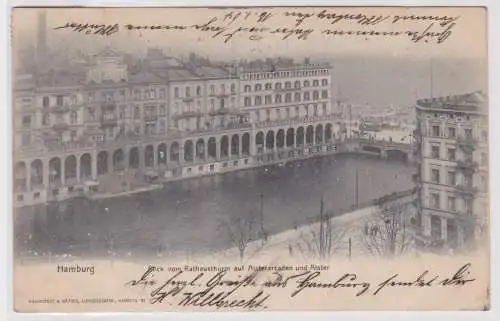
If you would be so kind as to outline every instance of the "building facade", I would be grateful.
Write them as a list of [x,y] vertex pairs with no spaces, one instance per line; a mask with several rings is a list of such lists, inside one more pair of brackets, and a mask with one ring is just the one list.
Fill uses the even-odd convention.
[[120,55],[107,48],[87,62],[84,72],[63,73],[18,77],[14,89],[14,197],[16,206],[35,204],[87,194],[114,194],[133,190],[148,185],[146,177],[167,181],[254,167],[293,158],[332,151],[335,141],[334,118],[331,101],[331,70],[329,66],[307,64],[283,66],[272,66],[273,70],[252,71],[244,66],[229,68],[212,65],[194,65],[169,57],[156,57],[152,68],[144,67],[138,72],[131,73]]
[[437,242],[449,248],[459,248],[470,243],[481,228],[487,225],[489,212],[488,201],[488,135],[487,98],[481,91],[467,94],[422,100],[417,101],[417,136],[419,140],[418,156],[420,160],[417,174],[420,210],[420,223],[423,241]]

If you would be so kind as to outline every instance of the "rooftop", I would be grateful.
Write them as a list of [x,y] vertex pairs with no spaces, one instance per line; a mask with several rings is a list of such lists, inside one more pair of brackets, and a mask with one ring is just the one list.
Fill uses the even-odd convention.
[[468,93],[441,97],[435,98],[430,98],[417,100],[417,107],[428,109],[446,109],[452,111],[476,111],[486,106],[487,100],[487,95],[481,91],[476,91]]

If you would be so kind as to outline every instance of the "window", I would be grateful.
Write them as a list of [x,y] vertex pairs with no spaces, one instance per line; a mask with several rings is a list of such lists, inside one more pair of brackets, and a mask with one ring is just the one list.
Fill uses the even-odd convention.
[[63,104],[63,97],[62,95],[58,95],[57,97],[56,95],[56,105],[58,106],[62,106]]
[[224,96],[225,92],[225,85],[223,84],[220,85],[220,90],[221,94],[223,94]]
[[294,101],[299,102],[301,101],[301,94],[298,92],[294,94]]
[[299,117],[300,111],[299,107],[297,105],[295,108],[295,117]]
[[28,133],[23,133],[22,138],[22,145],[25,146],[30,145],[31,143],[31,135]]
[[276,109],[276,118],[279,119],[280,119],[280,115],[281,117],[280,113],[280,109],[278,109],[280,108]]
[[262,101],[262,97],[260,96],[256,96],[255,99],[255,104],[256,106],[261,105]]
[[322,86],[327,86],[328,84],[328,80],[326,79],[322,79]]
[[285,83],[285,87],[286,89],[290,89],[291,87],[291,82],[290,81],[286,81]]
[[310,93],[308,92],[304,92],[304,101],[309,101],[310,99]]
[[140,117],[141,110],[140,112],[140,107],[135,107],[134,112],[134,117],[135,119],[139,119],[141,116]]
[[456,211],[456,198],[454,197],[448,197],[448,210],[454,212]]
[[210,102],[210,109],[213,110],[215,109],[215,103],[214,99],[210,99],[209,104]]
[[313,86],[315,87],[319,86],[319,80],[315,79],[314,81],[313,79]]
[[440,173],[439,169],[432,169],[431,172],[431,181],[434,183],[440,183]]
[[326,115],[327,113],[327,107],[326,103],[323,103],[322,106],[323,111],[323,115]]
[[448,137],[451,138],[455,138],[456,136],[456,129],[453,127],[449,127],[448,130]]
[[448,160],[453,161],[457,160],[456,159],[456,150],[453,148],[448,148],[447,152],[448,154]]
[[275,85],[275,90],[281,90],[282,86],[283,85],[279,82],[278,81]]
[[176,87],[174,89],[174,96],[175,98],[179,98],[179,89],[180,88]]
[[488,158],[487,154],[483,152],[482,154],[481,152],[481,165],[483,166],[487,166],[488,162]]
[[317,104],[314,104],[314,116],[317,116],[318,114],[318,108]]
[[262,85],[260,84],[256,84],[255,87],[255,91],[257,92],[262,90]]
[[471,128],[467,128],[465,129],[464,130],[465,138],[468,139],[472,139],[472,130]]
[[77,137],[77,131],[73,130],[71,132],[71,141],[75,141]]
[[[136,100],[140,100],[141,98],[141,94],[139,90],[134,90],[134,99]],[[175,97],[177,98],[179,94],[178,89],[179,88],[175,88],[175,93],[176,91]]]
[[313,91],[313,100],[315,100],[319,99],[319,92],[317,91]]
[[456,184],[456,176],[454,171],[448,171],[448,176],[447,181],[448,185],[455,186]]
[[270,83],[266,83],[265,86],[265,90],[272,90],[272,84]]
[[42,117],[42,125],[47,126],[51,125],[50,124],[50,114],[48,113],[44,113]]
[[70,120],[71,124],[75,124],[78,123],[78,115],[76,111],[72,111],[70,115]]
[[160,89],[159,94],[159,98],[161,99],[165,99],[166,97],[166,93],[165,89]]
[[289,119],[290,117],[290,110],[287,106],[286,111],[286,118]]
[[233,93],[233,95],[236,91],[236,87],[234,83],[232,84],[231,85],[231,93]]
[[304,87],[309,87],[309,81],[305,80],[303,84]]
[[441,208],[440,207],[440,195],[437,193],[431,193],[430,198],[431,196],[431,207],[437,209]]
[[322,98],[324,99],[328,98],[328,91],[326,90],[322,90]]
[[291,96],[292,98],[291,93],[286,93],[285,96],[285,102],[291,102]]
[[436,137],[439,137],[440,135],[440,127],[441,126],[436,125],[432,126],[432,135]]
[[249,97],[244,97],[244,106],[251,106],[251,98]]
[[465,214],[468,216],[472,216],[473,212],[472,200],[468,199],[466,199],[465,201],[464,199],[464,204]]
[[31,126],[31,116],[27,115],[29,116],[23,116],[22,121],[22,126],[25,128],[30,128]]
[[272,96],[270,95],[266,95],[265,98],[265,104],[271,104],[272,102]]
[[244,92],[250,92],[251,90],[251,86],[249,85],[245,85],[244,88]]
[[192,95],[190,95],[190,90],[191,88],[190,87],[186,87],[185,90],[185,97],[189,97],[188,98]]
[[294,88],[300,88],[300,81],[295,81],[294,84]]
[[255,118],[257,122],[260,120],[260,116],[259,118],[260,115],[258,111],[256,111],[255,114]]
[[468,174],[466,175],[464,175],[464,180],[465,186],[470,187],[474,186],[473,185],[473,179],[472,175]]
[[268,110],[270,109],[266,110],[266,121],[270,121],[270,110]]
[[45,107],[49,107],[50,103],[50,101],[49,97],[43,97],[42,102],[42,106]]
[[482,140],[486,142],[488,141],[488,134],[486,130],[483,130],[481,133]]
[[431,146],[431,157],[437,159],[441,158],[440,157],[440,147],[438,146]]
[[282,103],[282,98],[281,94],[276,94],[275,97],[275,103]]
[[225,101],[226,100],[222,99],[220,101],[220,109],[224,109],[225,107]]
[[201,86],[197,86],[196,90],[196,94],[197,96],[201,96]]

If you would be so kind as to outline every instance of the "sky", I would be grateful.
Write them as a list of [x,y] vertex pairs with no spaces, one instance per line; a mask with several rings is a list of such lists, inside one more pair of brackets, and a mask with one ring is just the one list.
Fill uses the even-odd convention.
[[[267,56],[292,56],[301,57],[319,55],[354,55],[396,57],[416,57],[425,59],[430,57],[469,58],[486,58],[486,11],[481,8],[416,8],[374,7],[370,8],[310,7],[301,8],[216,9],[198,8],[58,8],[46,9],[49,43],[53,48],[69,46],[92,52],[105,45],[131,52],[138,52],[147,47],[153,46],[164,48],[167,53],[178,55],[196,52],[204,56],[221,59],[252,58]],[[300,40],[294,35],[283,41],[280,36],[267,33],[259,40],[249,40],[249,33],[239,32],[228,43],[224,43],[222,38],[211,38],[211,34],[205,32],[152,30],[144,31],[128,31],[123,29],[124,24],[143,25],[190,25],[207,23],[212,17],[218,20],[211,25],[222,25],[233,31],[239,27],[250,27],[254,26],[270,28],[293,28],[296,22],[296,17],[285,17],[285,11],[307,13],[313,15],[302,22],[298,29],[315,29],[305,40]],[[417,43],[410,41],[409,37],[404,35],[392,37],[362,37],[327,35],[320,33],[326,29],[349,31],[424,31],[432,21],[412,21],[401,18],[394,22],[396,16],[411,16],[428,16],[453,17],[457,19],[443,27],[438,24],[445,20],[435,21],[428,31],[435,32],[443,31],[450,27],[451,34],[442,44],[436,44],[434,40],[427,43],[423,40]],[[26,43],[34,41],[36,33],[36,19],[38,8],[15,8],[12,17],[12,28],[15,47],[20,35]],[[119,24],[120,28],[119,32],[107,37],[74,32],[67,29],[53,29],[68,22],[100,24]],[[374,26],[363,26],[352,19],[344,19],[332,24],[333,20],[324,18],[320,19],[317,14],[324,10],[337,16],[346,14],[389,17]],[[226,13],[233,12],[233,18],[238,11],[242,14],[230,25],[222,21]],[[271,13],[271,17],[260,24],[257,20],[263,12]],[[243,19],[248,11],[250,18]]]

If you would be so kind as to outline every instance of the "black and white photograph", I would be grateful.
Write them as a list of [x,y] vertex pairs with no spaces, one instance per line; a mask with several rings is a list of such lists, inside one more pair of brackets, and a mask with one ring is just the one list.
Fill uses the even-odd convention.
[[14,301],[17,312],[26,312],[318,310],[487,309],[489,302],[490,211],[489,188],[489,112],[486,9],[479,7],[290,7],[120,8],[20,7],[12,9],[12,172]]

